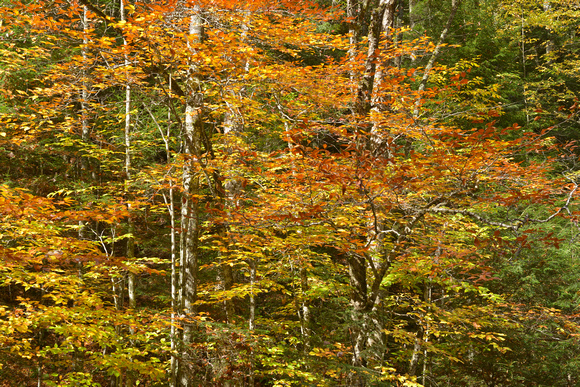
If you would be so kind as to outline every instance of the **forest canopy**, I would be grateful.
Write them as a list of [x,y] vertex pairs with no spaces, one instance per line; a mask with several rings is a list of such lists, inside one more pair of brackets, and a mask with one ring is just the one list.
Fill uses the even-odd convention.
[[0,273],[0,386],[537,386],[572,386],[580,384],[578,222],[579,38],[580,3],[576,0],[383,0],[310,1],[166,0],[13,0],[0,3]]

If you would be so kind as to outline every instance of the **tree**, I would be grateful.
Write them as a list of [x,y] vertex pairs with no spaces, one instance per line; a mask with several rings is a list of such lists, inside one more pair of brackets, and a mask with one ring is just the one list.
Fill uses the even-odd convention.
[[[41,190],[13,161],[5,171],[12,181],[2,190],[2,286],[13,294],[3,301],[1,340],[7,344],[0,354],[24,380],[48,384],[130,385],[162,383],[177,386],[204,385],[399,385],[517,383],[533,374],[488,362],[492,355],[513,356],[514,365],[535,357],[522,355],[512,337],[534,338],[525,330],[543,319],[545,301],[531,315],[510,292],[513,287],[507,257],[534,243],[558,244],[558,240],[533,232],[534,226],[574,220],[578,178],[572,172],[557,178],[552,168],[560,157],[548,130],[537,133],[487,120],[499,114],[485,97],[475,111],[463,112],[481,82],[468,71],[477,64],[473,57],[445,64],[438,63],[463,3],[455,0],[443,28],[435,26],[437,42],[395,30],[397,13],[395,1],[347,1],[343,11],[304,2],[170,1],[130,4],[83,0],[51,8],[19,3],[2,8],[6,33],[25,31],[27,42],[4,42],[3,68],[27,67],[22,55],[36,55],[30,64],[46,66],[33,80],[29,70],[4,78],[5,95],[22,99],[5,103],[2,111],[4,159],[55,160],[49,171],[27,167],[55,184]],[[575,321],[553,310],[549,331],[575,335]],[[56,157],[27,151],[41,145],[54,150]],[[413,12],[421,13],[421,3],[413,2]],[[575,338],[568,338],[569,349],[578,345]],[[547,381],[564,372],[551,370]],[[417,29],[422,19],[411,17]]]

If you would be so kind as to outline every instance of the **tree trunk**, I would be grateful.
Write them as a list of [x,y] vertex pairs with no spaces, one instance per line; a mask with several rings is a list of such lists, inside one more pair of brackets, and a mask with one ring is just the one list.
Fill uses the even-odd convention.
[[[352,321],[353,342],[354,342],[352,357],[352,366],[359,368],[366,367],[367,363],[363,355],[367,339],[366,325],[367,305],[367,292],[368,288],[367,283],[366,258],[362,256],[353,254],[348,257],[349,274],[351,290],[351,295],[350,300],[352,311],[351,317]],[[349,377],[351,386],[365,386],[366,382],[363,376],[355,370]]]
[[[131,88],[128,71],[126,71],[125,102],[125,126],[124,130],[125,154],[125,194],[128,195],[128,183],[131,177],[131,92]],[[129,213],[128,224],[128,229],[129,237],[127,238],[126,257],[128,262],[132,261],[134,257],[134,249],[135,241],[133,236],[134,228],[131,216],[131,208],[129,203],[127,205]],[[128,271],[127,288],[130,308],[136,308],[135,285],[136,278],[135,273]],[[122,21],[125,21],[125,4],[124,0],[120,0],[120,16]],[[124,58],[126,69],[130,63],[126,52]],[[123,46],[127,47],[127,42],[125,37],[123,37]]]
[[[224,214],[229,217],[231,212],[237,205],[237,199],[241,185],[240,180],[230,176],[223,186],[216,178],[216,193]],[[226,152],[231,154],[232,150],[229,141],[234,139],[242,130],[243,126],[243,120],[237,108],[228,103],[228,108],[224,120],[224,138],[226,142],[225,146]],[[220,277],[223,290],[227,291],[231,290],[234,282],[233,273],[233,268],[231,262],[228,262],[228,254],[227,253],[220,253]],[[235,314],[233,300],[229,297],[224,300],[224,307],[226,314],[226,322],[233,323]],[[220,228],[219,233],[223,243],[229,245],[229,240],[227,226],[223,225]]]
[[[87,48],[90,41],[89,36],[90,30],[88,14],[88,8],[85,4],[83,7],[83,13],[81,22],[83,31],[83,45],[81,49],[81,53],[83,60],[83,64],[81,90],[80,112],[81,126],[81,138],[84,143],[88,143],[90,140],[90,134],[91,130],[89,120],[89,111],[90,87],[88,67],[88,53]],[[90,171],[90,162],[88,157],[84,156],[80,158],[80,164],[81,172],[78,174],[82,177],[89,176],[94,180],[96,180],[96,173]]]
[[[370,129],[368,120],[372,105],[374,88],[376,83],[377,73],[377,59],[380,53],[381,36],[386,26],[391,24],[394,0],[380,0],[359,2],[355,0],[347,2],[347,15],[351,21],[349,26],[351,35],[351,45],[349,54],[352,61],[357,56],[362,24],[367,18],[367,13],[370,14],[367,39],[368,43],[367,53],[362,76],[358,82],[353,111],[359,122],[359,127],[365,132]],[[367,277],[367,258],[359,254],[350,254],[348,258],[349,273],[351,289],[352,322],[353,342],[352,364],[356,367],[366,367],[367,363],[365,355],[368,344],[375,345],[372,333],[381,327],[375,327],[370,314],[374,306],[374,302],[369,303]],[[349,377],[351,386],[363,386],[367,384],[363,375],[355,370]],[[355,75],[351,73],[351,80]],[[385,16],[388,9],[389,15]],[[354,21],[358,21],[355,26]]]
[[368,46],[363,75],[360,81],[359,80],[355,106],[355,114],[362,118],[367,116],[371,109],[371,104],[373,89],[375,85],[375,81],[378,58],[380,51],[380,46],[381,36],[383,32],[384,16],[388,6],[394,6],[394,0],[380,0],[370,12],[370,21],[368,27]]
[[[249,259],[250,274],[250,278],[251,288],[250,294],[249,327],[250,334],[253,334],[255,327],[256,298],[255,295],[256,271],[257,264],[256,259]],[[250,361],[249,380],[250,378],[249,386],[253,387],[255,378],[254,374],[255,364],[255,356],[253,348],[251,348],[250,357]]]
[[300,269],[300,279],[301,303],[300,308],[301,332],[303,343],[304,349],[304,353],[307,354],[310,352],[311,344],[311,313],[307,293],[309,289],[308,278],[308,272],[303,265]]
[[[130,201],[129,184],[131,177],[131,88],[128,69],[130,63],[126,50],[124,55],[125,73],[125,125],[124,129],[125,159],[124,169],[125,175],[125,194],[127,202],[127,210],[129,214],[127,222],[129,235],[126,241],[126,261],[131,265],[135,256],[135,251],[134,226],[132,218],[132,211]],[[137,307],[135,289],[136,283],[136,274],[130,270],[127,273],[127,291],[129,308],[134,309]],[[122,21],[126,21],[125,12],[125,0],[120,0],[120,17]],[[134,383],[133,376],[127,371],[125,385],[127,387],[132,387]],[[123,47],[127,50],[127,40],[123,35]],[[129,327],[130,334],[134,335],[134,329]]]
[[[171,324],[170,333],[171,347],[170,382],[170,387],[176,387],[178,359],[175,355],[178,347],[177,328],[177,316],[182,314],[182,310],[178,296],[179,278],[179,268],[177,264],[176,211],[173,182],[173,178],[171,174],[170,175],[168,198],[164,193],[164,200],[167,207],[170,218],[170,226],[171,230],[170,234],[171,274]],[[171,114],[171,110],[168,111],[167,131],[165,136],[162,129],[157,122],[152,112],[148,109],[150,115],[156,124],[164,141],[167,163],[171,163],[171,152],[169,140],[171,134],[170,130],[172,119]],[[171,90],[172,78],[170,74],[169,79],[169,90]]]
[[[386,36],[382,45],[378,46],[387,52],[394,44],[394,31],[395,7],[396,3],[395,0],[391,0],[386,2],[382,20],[381,31],[385,32]],[[377,157],[382,156],[388,159],[390,156],[390,150],[388,144],[388,133],[383,133],[383,129],[379,123],[374,122],[371,130],[370,145],[372,154]],[[389,64],[384,61],[378,64],[373,82],[373,89],[371,99],[371,111],[378,113],[385,109],[380,93],[381,84],[383,80],[385,69]]]
[[[89,89],[88,74],[86,68],[83,71],[83,77],[81,95],[81,137],[83,141],[88,142],[90,135],[90,128],[88,120],[88,113],[89,107],[88,103],[89,97]],[[88,58],[87,48],[89,41],[89,29],[88,8],[84,4],[83,9],[82,23],[83,33],[83,47],[81,48],[81,52],[83,60],[83,66],[86,66]],[[88,166],[83,165],[84,168]]]
[[[200,162],[202,121],[203,107],[203,99],[200,82],[195,64],[189,68],[187,83],[188,98],[186,102],[183,133],[185,144],[185,159],[183,169],[183,194],[181,216],[181,255],[180,290],[182,305],[181,309],[183,314],[183,333],[181,353],[181,360],[178,365],[177,378],[179,386],[188,387],[193,385],[192,377],[188,371],[188,365],[191,361],[189,346],[192,342],[193,328],[193,323],[187,319],[195,313],[194,304],[197,298],[198,278],[198,247],[200,231],[199,209],[197,196],[200,190],[199,178],[195,176],[196,165]],[[203,33],[203,23],[200,6],[195,5],[192,10],[189,29],[190,42],[196,43],[201,41]],[[195,47],[189,47],[193,51]]]

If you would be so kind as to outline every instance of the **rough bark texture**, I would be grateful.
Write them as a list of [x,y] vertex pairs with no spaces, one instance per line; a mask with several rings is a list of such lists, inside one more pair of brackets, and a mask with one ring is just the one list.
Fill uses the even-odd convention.
[[[380,43],[378,48],[386,51],[392,48],[393,44],[393,31],[394,25],[396,0],[387,0],[385,4],[382,21],[381,30],[386,36],[381,45]],[[373,122],[373,126],[371,130],[371,150],[374,156],[389,158],[390,154],[388,143],[389,133],[383,133],[383,130],[377,122]],[[381,84],[385,75],[385,68],[390,64],[383,61],[378,63],[373,82],[373,91],[371,94],[371,111],[378,113],[386,108],[380,96],[380,92]]]
[[368,27],[368,46],[363,75],[358,87],[355,106],[355,113],[361,117],[365,117],[370,112],[371,106],[371,101],[373,89],[375,85],[375,80],[378,58],[380,51],[380,46],[381,36],[383,32],[383,18],[388,5],[393,3],[393,0],[380,0],[370,11],[370,21]]
[[[377,63],[380,52],[383,33],[387,27],[392,25],[394,0],[357,1],[353,0],[347,3],[347,15],[350,21],[351,47],[349,54],[351,58],[355,58],[359,50],[360,33],[362,29],[368,31],[367,40],[368,44],[366,58],[362,75],[358,82],[353,111],[361,123],[359,129],[366,131],[370,130],[369,114],[372,107],[373,93],[377,80]],[[348,258],[349,273],[351,288],[351,299],[353,326],[352,326],[354,346],[352,356],[352,364],[356,367],[364,367],[366,363],[365,355],[369,346],[382,346],[381,334],[375,336],[374,332],[381,329],[373,319],[371,315],[375,302],[370,300],[368,296],[367,269],[367,257],[359,254],[351,254]],[[352,386],[364,386],[366,382],[363,376],[355,374],[349,379]],[[368,19],[368,25],[364,27],[363,23]],[[353,72],[351,79],[355,77]]]
[[[183,169],[183,193],[181,217],[181,267],[180,280],[181,308],[184,319],[181,358],[177,366],[177,385],[185,387],[193,385],[192,375],[188,372],[188,365],[190,361],[190,354],[188,348],[192,341],[193,330],[194,326],[188,319],[194,315],[197,296],[198,278],[198,247],[200,232],[200,223],[197,199],[196,195],[199,191],[199,180],[195,173],[201,150],[201,140],[203,105],[203,96],[200,91],[200,81],[197,76],[195,66],[192,65],[188,74],[187,87],[190,96],[186,103],[183,133],[185,144],[184,148],[186,157]],[[190,39],[192,43],[200,42],[203,35],[203,21],[200,6],[195,6],[192,11],[189,30]]]

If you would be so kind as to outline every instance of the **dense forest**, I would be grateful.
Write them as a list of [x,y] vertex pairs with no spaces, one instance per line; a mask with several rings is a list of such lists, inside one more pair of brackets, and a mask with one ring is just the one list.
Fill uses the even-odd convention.
[[579,158],[580,0],[3,0],[0,9],[0,386],[573,386],[580,386]]

